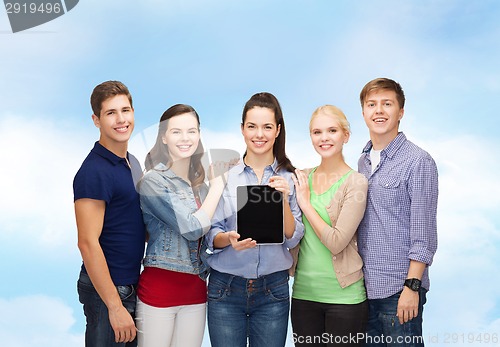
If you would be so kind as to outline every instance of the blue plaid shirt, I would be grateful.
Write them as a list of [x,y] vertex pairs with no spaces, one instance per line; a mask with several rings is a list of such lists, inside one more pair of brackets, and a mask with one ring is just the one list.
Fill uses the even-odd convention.
[[422,287],[429,289],[428,267],[432,262],[437,246],[437,227],[436,218],[438,194],[438,174],[436,164],[429,154],[406,139],[405,135],[401,132],[381,153],[380,162],[373,173],[370,160],[371,140],[365,147],[358,163],[358,171],[366,176],[369,181],[366,212],[358,228],[358,241],[359,251],[363,259],[365,282],[369,299],[379,299],[386,298],[402,290],[409,269],[410,259],[427,264],[422,279]]

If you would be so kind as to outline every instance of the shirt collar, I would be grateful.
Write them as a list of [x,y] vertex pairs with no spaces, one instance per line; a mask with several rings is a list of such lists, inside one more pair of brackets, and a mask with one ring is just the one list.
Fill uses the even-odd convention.
[[[381,153],[386,153],[384,154],[388,157],[393,157],[406,140],[406,136],[403,132],[399,132],[397,136],[391,141],[387,147],[383,149]],[[370,139],[363,149],[362,153],[364,154],[368,154],[372,148],[372,142]]]
[[[244,163],[244,159],[243,158],[231,169],[234,170],[237,174],[241,174],[247,167],[251,169],[252,168]],[[278,164],[276,158],[274,158],[274,160],[272,164],[265,168],[270,167],[273,172],[273,174],[277,174],[277,168]]]
[[171,168],[166,166],[165,164],[160,162],[154,168],[154,170],[161,172],[161,174],[165,176],[170,179],[179,178]]
[[[113,153],[99,143],[99,141],[96,141],[94,147],[91,152],[93,152],[109,161],[114,165],[116,165],[122,162],[126,162],[125,158],[122,158]],[[128,156],[128,151],[127,153],[127,158]]]

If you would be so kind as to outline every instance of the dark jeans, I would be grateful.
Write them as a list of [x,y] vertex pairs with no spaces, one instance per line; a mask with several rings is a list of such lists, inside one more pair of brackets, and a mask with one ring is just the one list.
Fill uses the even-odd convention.
[[296,346],[361,346],[365,331],[368,314],[368,300],[358,304],[330,304],[304,300],[292,299],[291,312],[291,317],[293,332],[293,340]]
[[[88,347],[137,347],[137,339],[128,343],[115,343],[115,334],[109,321],[108,311],[106,306],[95,289],[87,273],[81,272],[77,284],[77,288],[80,302],[83,304],[83,308],[86,319],[85,346]],[[116,286],[117,289],[124,306],[131,314],[135,319],[136,295],[135,287],[131,285],[127,286]]]
[[208,288],[208,325],[211,343],[212,347],[246,347],[248,342],[250,347],[285,347],[289,313],[289,298],[288,271],[281,271],[255,279],[248,279],[219,272],[213,269],[210,274]]
[[399,320],[396,315],[398,302],[401,292],[395,294],[387,298],[369,300],[369,317],[367,329],[366,346],[371,347],[379,347],[383,346],[392,347],[424,347],[424,342],[422,334],[423,311],[423,307],[426,302],[426,290],[422,287],[419,292],[419,301],[418,316],[403,324],[399,324]]

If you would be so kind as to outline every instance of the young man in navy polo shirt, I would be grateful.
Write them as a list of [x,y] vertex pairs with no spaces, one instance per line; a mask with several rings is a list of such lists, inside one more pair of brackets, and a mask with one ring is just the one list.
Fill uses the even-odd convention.
[[73,182],[76,219],[78,234],[78,246],[82,255],[83,263],[78,282],[78,291],[87,321],[85,341],[87,347],[127,346],[136,346],[136,328],[134,322],[136,299],[135,287],[138,280],[145,244],[145,232],[136,185],[142,174],[140,165],[136,158],[127,152],[128,142],[134,127],[134,112],[131,96],[126,86],[116,81],[107,81],[95,87],[91,96],[92,118],[95,125],[100,131],[100,137],[76,174]]

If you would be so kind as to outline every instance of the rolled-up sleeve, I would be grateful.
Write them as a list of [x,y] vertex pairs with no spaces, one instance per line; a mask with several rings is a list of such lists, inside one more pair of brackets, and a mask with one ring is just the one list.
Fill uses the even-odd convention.
[[411,200],[410,215],[410,242],[409,259],[431,265],[437,249],[437,213],[438,191],[438,174],[437,167],[433,159],[429,156],[421,159],[415,167],[410,177],[408,184],[409,192]]
[[205,241],[207,248],[210,253],[215,253],[220,252],[220,249],[214,249],[214,240],[217,234],[227,231],[225,229],[224,205],[225,205],[224,196],[222,196],[219,201],[211,222],[212,223],[211,227],[205,237]]
[[287,178],[290,188],[289,203],[291,211],[294,217],[295,223],[295,227],[293,235],[290,239],[286,239],[284,244],[287,248],[291,249],[298,245],[304,234],[304,225],[302,221],[302,212],[299,207],[297,201],[295,187],[290,174]]

